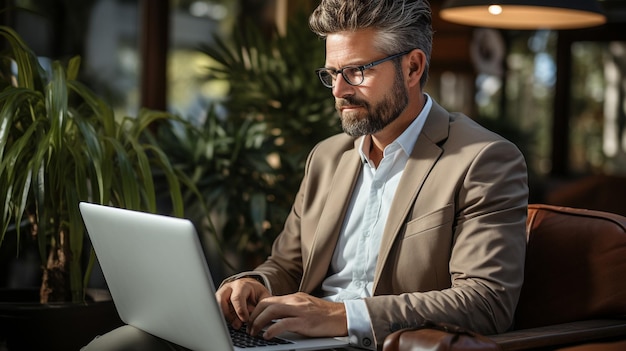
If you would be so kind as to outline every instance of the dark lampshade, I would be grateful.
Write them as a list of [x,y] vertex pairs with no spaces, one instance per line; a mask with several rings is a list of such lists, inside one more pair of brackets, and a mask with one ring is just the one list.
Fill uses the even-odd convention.
[[443,4],[440,14],[441,18],[447,21],[470,26],[528,30],[533,29],[572,29],[597,26],[606,23],[606,17],[596,0],[448,0]]

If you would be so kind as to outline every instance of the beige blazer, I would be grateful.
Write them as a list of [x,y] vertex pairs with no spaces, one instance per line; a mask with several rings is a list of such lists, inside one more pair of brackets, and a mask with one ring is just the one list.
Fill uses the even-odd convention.
[[[464,115],[451,113],[434,103],[409,159],[395,195],[381,242],[373,289],[374,297],[364,299],[371,318],[376,344],[381,347],[385,336],[399,328],[420,325],[426,320],[454,323],[484,334],[503,332],[510,327],[522,284],[526,243],[525,234],[528,194],[526,165],[522,154],[512,143],[483,128]],[[275,242],[271,256],[252,273],[262,276],[275,296],[299,291],[316,294],[328,271],[333,252],[354,186],[362,166],[357,150],[359,141],[342,133],[321,142],[312,150],[307,161],[305,175],[284,229]]]

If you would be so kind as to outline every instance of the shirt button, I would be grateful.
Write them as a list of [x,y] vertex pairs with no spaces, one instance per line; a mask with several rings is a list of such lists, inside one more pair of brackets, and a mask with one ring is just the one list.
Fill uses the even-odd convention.
[[362,341],[362,345],[366,347],[367,347],[371,346],[372,342],[370,338],[363,338]]

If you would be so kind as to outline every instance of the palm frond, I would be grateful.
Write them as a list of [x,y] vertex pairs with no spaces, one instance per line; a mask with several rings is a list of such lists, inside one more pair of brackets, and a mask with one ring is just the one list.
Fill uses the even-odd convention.
[[[179,179],[184,179],[187,188],[194,190],[194,184],[172,166],[168,157],[152,134],[152,124],[179,119],[174,115],[157,111],[142,111],[138,117],[125,117],[122,122],[116,121],[112,108],[77,79],[81,59],[73,57],[65,67],[59,62],[54,62],[50,73],[43,71],[34,54],[11,28],[0,26],[0,33],[10,44],[9,56],[2,58],[0,63],[9,64],[14,63],[17,67],[17,76],[0,76],[4,90],[0,92],[0,191],[6,196],[0,203],[0,245],[3,240],[10,222],[21,223],[24,218],[32,220],[43,265],[59,250],[67,251],[67,285],[74,301],[82,300],[88,275],[94,259],[92,249],[83,252],[85,231],[79,209],[79,202],[86,201],[155,213],[159,211],[157,189],[155,185],[155,170],[166,177],[174,215],[182,217],[185,213],[182,193]],[[84,260],[89,262],[85,268]]]

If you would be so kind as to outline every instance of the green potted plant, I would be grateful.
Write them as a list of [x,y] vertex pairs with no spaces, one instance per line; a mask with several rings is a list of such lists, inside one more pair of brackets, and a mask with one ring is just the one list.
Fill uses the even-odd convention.
[[[151,133],[155,122],[166,123],[177,118],[165,112],[143,110],[135,117],[116,118],[111,107],[76,79],[80,60],[74,57],[65,65],[55,61],[48,71],[44,70],[33,53],[15,31],[8,27],[0,26],[0,35],[7,44],[7,49],[0,58],[0,195],[0,243],[9,242],[5,237],[8,228],[12,227],[18,243],[31,236],[35,239],[41,261],[42,273],[40,300],[42,304],[71,301],[76,304],[84,304],[86,287],[95,256],[86,238],[84,226],[78,207],[80,200],[155,213],[159,210],[158,203],[164,199],[156,185],[156,178],[165,179],[173,215],[183,216],[183,199],[181,189],[186,181],[185,175],[173,168],[168,158]],[[17,225],[25,221],[30,224],[25,229]],[[48,323],[46,327],[51,328],[54,323]],[[19,243],[13,254],[17,254]]]
[[[0,243],[17,242],[14,253],[18,254],[20,242],[31,236],[35,239],[41,261],[42,275],[40,302],[47,305],[59,302],[72,302],[79,305],[85,305],[85,291],[95,256],[88,243],[78,205],[80,200],[151,212],[158,212],[158,202],[163,200],[161,180],[165,179],[167,194],[174,215],[183,216],[183,198],[181,189],[187,185],[193,195],[193,184],[189,183],[185,175],[172,167],[168,158],[152,135],[153,126],[158,122],[165,124],[178,118],[165,112],[142,110],[138,116],[116,119],[110,106],[77,80],[80,59],[72,58],[65,66],[55,61],[49,71],[43,69],[35,55],[11,28],[0,26],[0,35],[8,44],[8,49],[0,59],[0,191],[4,196],[0,204]],[[51,329],[56,323],[47,320],[40,329]],[[5,240],[6,231],[12,227],[13,240]],[[82,335],[78,345],[94,335]],[[29,223],[25,228],[18,224]],[[31,321],[31,333],[35,330]]]

